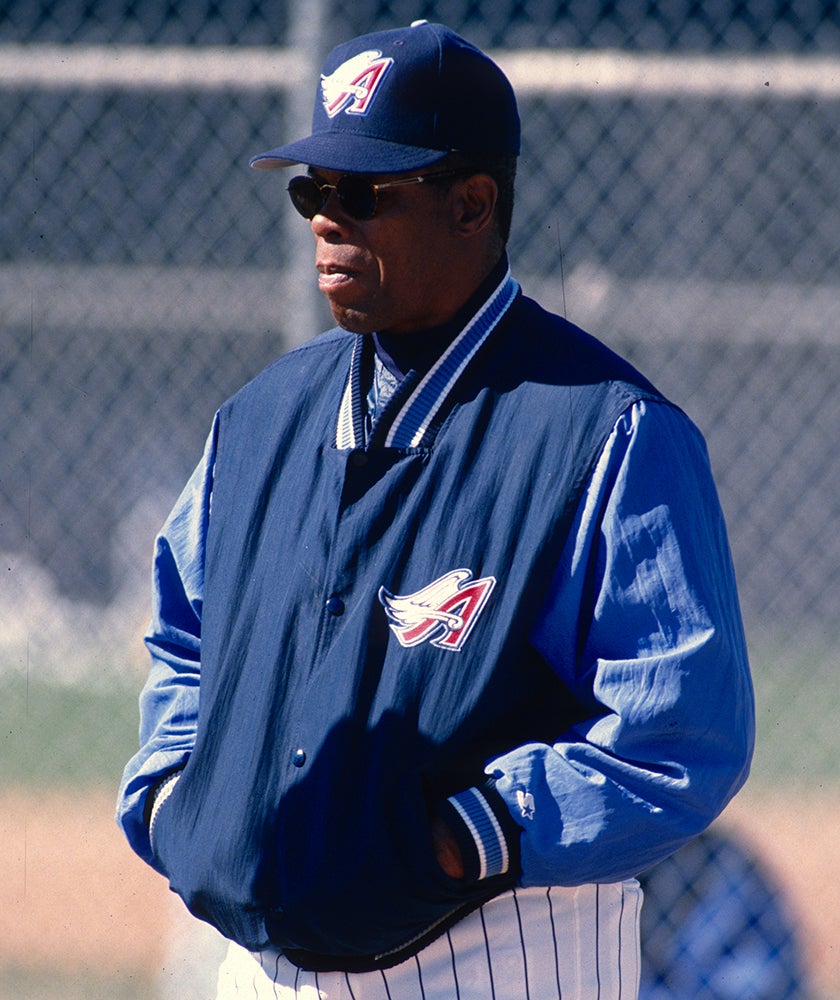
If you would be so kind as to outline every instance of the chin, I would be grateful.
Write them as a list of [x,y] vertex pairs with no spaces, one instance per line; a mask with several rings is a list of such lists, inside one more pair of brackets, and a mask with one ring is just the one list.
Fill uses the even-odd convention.
[[337,325],[349,332],[361,334],[370,334],[376,331],[378,328],[376,324],[372,322],[370,318],[365,315],[351,311],[339,309],[332,309],[332,314]]

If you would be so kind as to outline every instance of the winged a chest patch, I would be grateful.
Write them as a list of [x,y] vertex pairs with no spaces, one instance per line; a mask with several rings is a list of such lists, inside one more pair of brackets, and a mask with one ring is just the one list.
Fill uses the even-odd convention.
[[411,647],[426,642],[441,649],[460,651],[487,602],[497,580],[491,576],[473,580],[472,571],[463,568],[449,572],[415,593],[406,595],[394,595],[382,586],[377,594],[385,610],[389,626],[403,647]]

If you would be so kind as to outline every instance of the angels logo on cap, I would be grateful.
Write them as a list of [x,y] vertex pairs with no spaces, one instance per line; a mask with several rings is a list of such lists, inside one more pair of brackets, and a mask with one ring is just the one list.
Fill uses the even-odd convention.
[[322,66],[314,101],[311,134],[252,157],[251,166],[260,169],[272,169],[297,163],[340,172],[378,174],[403,173],[434,165],[453,153],[480,158],[516,157],[520,149],[520,127],[515,95],[504,73],[486,54],[445,26],[420,21],[407,28],[395,28],[363,35],[333,48]]
[[382,56],[382,52],[378,50],[367,50],[349,59],[328,75],[321,75],[321,87],[324,109],[329,117],[333,118],[343,110],[348,114],[365,115],[368,111],[376,90],[388,69],[394,63],[392,58]]

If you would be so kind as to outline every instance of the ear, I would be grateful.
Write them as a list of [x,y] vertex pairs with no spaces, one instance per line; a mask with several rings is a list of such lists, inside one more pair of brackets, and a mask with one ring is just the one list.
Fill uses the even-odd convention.
[[493,215],[498,195],[497,184],[488,174],[476,173],[456,182],[452,188],[452,206],[454,227],[457,235],[470,237],[479,234],[489,226],[493,219]]

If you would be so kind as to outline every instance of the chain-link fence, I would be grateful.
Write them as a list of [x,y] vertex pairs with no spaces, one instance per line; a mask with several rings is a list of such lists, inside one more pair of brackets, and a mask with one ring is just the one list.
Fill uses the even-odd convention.
[[836,5],[812,2],[555,3],[544,0],[239,3],[232,0],[187,4],[8,0],[0,9],[0,124],[3,140],[0,234],[0,545],[0,676],[136,684],[143,668],[140,643],[151,538],[199,454],[213,413],[222,400],[282,351],[332,323],[313,289],[309,233],[287,209],[282,181],[247,170],[248,157],[307,128],[313,80],[326,50],[351,34],[425,18],[444,21],[494,53],[518,87],[524,132],[511,253],[514,273],[527,291],[627,355],[695,419],[706,435],[730,529],[758,689],[760,726],[755,782],[834,788],[840,771],[833,715],[839,694],[836,647],[840,617],[840,459],[835,443],[840,426],[840,264],[840,14]]

